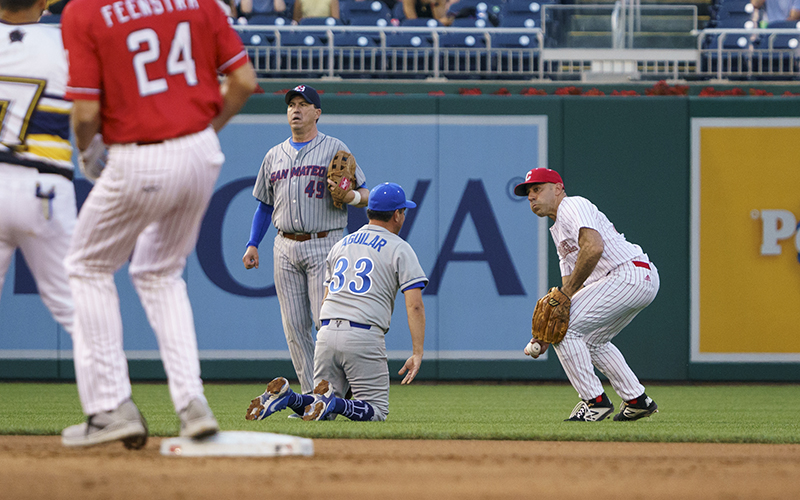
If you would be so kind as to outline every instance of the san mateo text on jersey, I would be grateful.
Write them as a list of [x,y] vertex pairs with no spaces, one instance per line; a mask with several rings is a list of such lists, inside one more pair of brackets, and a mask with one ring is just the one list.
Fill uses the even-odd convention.
[[343,238],[341,243],[343,247],[350,244],[357,244],[370,246],[378,252],[387,244],[387,240],[378,235],[368,232],[361,232],[359,231]]
[[154,15],[160,15],[166,12],[181,11],[191,9],[199,9],[198,0],[119,0],[112,3],[102,6],[100,10],[107,26],[112,28],[113,24],[112,14],[120,24],[133,20]]

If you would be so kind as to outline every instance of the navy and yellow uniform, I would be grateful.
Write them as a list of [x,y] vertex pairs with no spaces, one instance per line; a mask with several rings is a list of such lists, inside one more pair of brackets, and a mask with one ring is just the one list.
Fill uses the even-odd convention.
[[0,148],[0,285],[1,289],[14,251],[19,248],[30,267],[42,299],[54,317],[68,332],[72,332],[74,310],[63,262],[76,220],[75,190],[72,182],[74,167],[71,161],[72,149],[69,139],[69,120],[72,104],[64,99],[68,68],[60,30],[57,26],[33,23],[15,24],[0,22]]

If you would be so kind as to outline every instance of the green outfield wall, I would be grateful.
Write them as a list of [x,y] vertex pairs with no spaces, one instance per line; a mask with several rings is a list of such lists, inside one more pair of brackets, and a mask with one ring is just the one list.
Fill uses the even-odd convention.
[[[413,182],[430,178],[439,204],[431,231],[445,234],[448,222],[446,199],[449,184],[460,193],[462,185],[483,186],[526,292],[513,306],[520,332],[525,332],[539,289],[526,281],[529,274],[516,263],[526,250],[512,245],[534,226],[535,218],[526,207],[504,197],[512,179],[543,163],[563,174],[568,194],[585,196],[598,206],[630,241],[640,244],[660,271],[661,287],[657,299],[613,341],[643,381],[800,381],[800,325],[793,323],[792,301],[800,292],[800,286],[799,237],[784,224],[769,229],[767,209],[800,219],[800,184],[790,165],[800,171],[797,146],[800,142],[800,97],[742,97],[638,96],[520,95],[521,85],[510,95],[490,95],[489,87],[480,95],[458,95],[453,85],[442,95],[429,95],[437,84],[406,84],[402,92],[376,85],[373,96],[365,91],[348,94],[346,83],[317,82],[316,87],[324,91],[321,130],[326,131],[326,117],[345,116],[347,124],[365,116],[415,118],[443,134],[431,138],[431,148],[440,156],[428,166],[417,166],[412,153],[427,150],[419,144],[397,144],[389,133],[383,142],[370,139],[371,149],[365,154],[345,139],[358,158],[402,157],[404,161],[391,169],[410,192]],[[460,358],[454,354],[425,357],[419,380],[567,380],[554,352],[544,362],[506,356],[501,359]],[[448,156],[464,153],[447,149],[442,124],[457,123],[460,116],[479,122],[481,116],[491,117],[502,130],[502,116],[514,123],[526,117],[547,117],[535,125],[545,158],[529,158],[527,139],[499,137],[479,146],[487,155],[479,165],[465,165],[465,174],[446,166]],[[264,380],[293,373],[288,359],[226,359],[202,359],[205,380]],[[0,360],[0,379],[73,380],[71,360],[61,354],[54,359],[30,359],[23,355]],[[437,352],[448,353],[462,326],[449,324],[444,292],[430,299]],[[281,91],[290,85],[279,82],[263,86],[268,93],[252,97],[242,115],[278,117],[286,112]],[[742,147],[742,126],[762,133],[749,146],[760,153],[741,162],[733,155],[729,173],[720,164],[720,152]],[[254,176],[259,166],[251,158],[258,158],[279,139],[267,138],[254,144],[236,146],[246,157],[237,168]],[[158,359],[131,359],[131,377],[138,380],[165,378]],[[739,297],[758,293],[786,297],[772,308],[769,302],[748,310],[728,312]],[[551,286],[560,283],[556,252],[547,233],[547,277],[538,277]],[[442,287],[459,272],[479,274],[483,272],[451,263],[445,272]],[[764,139],[774,127],[791,142],[775,145]],[[752,193],[753,183],[770,183],[774,198]],[[782,277],[774,289],[757,289],[761,280],[773,275]],[[774,236],[780,255],[762,253],[767,238]],[[739,313],[743,332],[718,317]],[[737,207],[725,217],[719,207],[704,203],[704,199]],[[749,316],[763,318],[763,327],[753,332]],[[390,355],[391,373],[397,373],[403,361]],[[417,228],[408,241],[424,247]],[[394,324],[390,335],[409,336]],[[727,234],[736,245],[725,249]],[[491,335],[488,331],[464,333],[468,335]],[[761,340],[778,334],[778,342]],[[428,214],[420,212],[421,229]],[[732,265],[725,276],[728,254]],[[479,341],[475,350],[488,349]],[[400,297],[396,309],[405,310]],[[521,334],[520,355],[526,338]],[[744,333],[751,342],[740,342]]]

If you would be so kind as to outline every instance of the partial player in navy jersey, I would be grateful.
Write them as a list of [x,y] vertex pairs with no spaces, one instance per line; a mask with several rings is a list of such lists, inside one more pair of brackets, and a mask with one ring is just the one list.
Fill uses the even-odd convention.
[[[245,417],[249,420],[259,420],[288,407],[303,414],[303,420],[326,420],[340,414],[352,420],[367,421],[385,421],[389,413],[389,374],[384,336],[389,330],[397,290],[403,291],[413,351],[398,374],[405,375],[401,384],[411,383],[418,373],[422,362],[425,326],[425,317],[422,290],[428,281],[411,246],[398,236],[405,220],[405,210],[416,207],[415,203],[406,199],[404,190],[397,184],[385,183],[377,186],[370,192],[367,212],[369,223],[336,243],[328,254],[326,261],[325,297],[320,314],[322,326],[317,337],[314,365],[314,379],[317,384],[311,396],[293,393],[286,378],[280,377],[270,382],[265,393],[252,401]],[[352,391],[353,399],[344,399],[348,390]]]
[[[346,205],[336,209],[328,189],[327,166],[338,150],[350,151],[342,141],[318,131],[317,124],[322,112],[319,94],[311,86],[299,85],[285,94],[287,117],[292,133],[291,137],[268,151],[263,161],[252,193],[259,203],[253,218],[251,233],[243,259],[245,269],[259,268],[258,247],[271,222],[277,229],[273,247],[274,279],[281,310],[283,327],[294,368],[304,393],[310,393],[313,388],[314,331],[319,328],[319,312],[323,297],[324,261],[331,247],[341,238],[348,219]],[[356,185],[360,187],[348,193],[344,201],[356,207],[366,207],[369,193],[363,171],[356,167]]]

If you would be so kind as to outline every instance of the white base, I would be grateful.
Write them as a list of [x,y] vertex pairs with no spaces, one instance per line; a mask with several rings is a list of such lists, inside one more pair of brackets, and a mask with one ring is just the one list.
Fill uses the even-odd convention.
[[263,457],[300,455],[305,456],[313,456],[314,452],[313,442],[311,439],[273,433],[241,431],[220,432],[210,438],[199,440],[179,437],[162,440],[160,450],[161,454],[167,456],[184,456],[188,457],[209,456],[256,456]]

